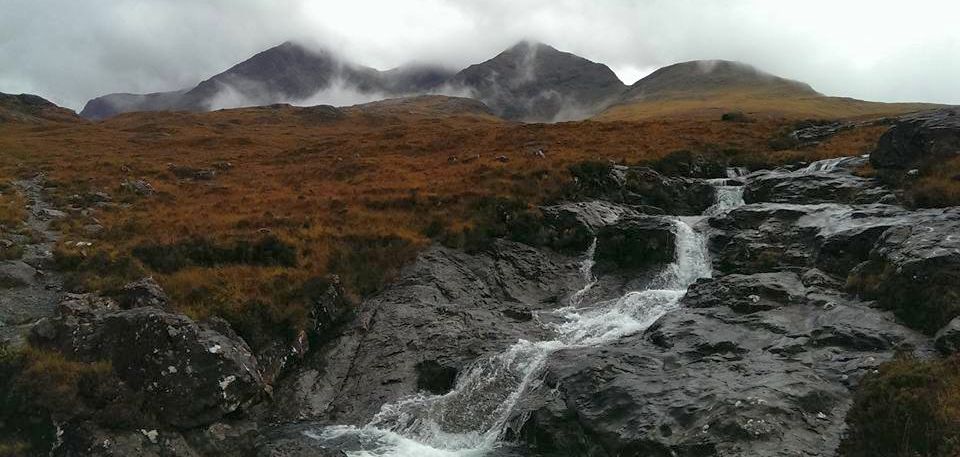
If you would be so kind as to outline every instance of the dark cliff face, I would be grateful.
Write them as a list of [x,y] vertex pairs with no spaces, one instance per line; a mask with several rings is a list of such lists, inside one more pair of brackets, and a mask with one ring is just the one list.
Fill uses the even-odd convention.
[[778,94],[815,96],[820,95],[807,84],[783,78],[764,72],[744,63],[721,60],[702,60],[675,64],[662,68],[633,84],[623,96],[623,101],[650,100],[657,100],[687,96],[715,91],[736,89],[754,91],[765,91]]
[[488,61],[471,66],[457,74],[451,81],[451,85],[469,90],[474,98],[480,99],[503,118],[532,121],[574,120],[587,117],[607,107],[626,87],[606,65],[596,63],[570,53],[563,52],[541,43],[521,42]]

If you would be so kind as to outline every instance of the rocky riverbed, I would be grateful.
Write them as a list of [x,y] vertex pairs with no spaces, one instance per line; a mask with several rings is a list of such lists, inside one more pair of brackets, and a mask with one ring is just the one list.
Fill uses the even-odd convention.
[[256,353],[222,321],[197,322],[167,309],[163,291],[149,281],[131,284],[117,300],[93,296],[65,296],[53,315],[32,327],[33,344],[58,350],[80,360],[109,360],[122,381],[137,393],[156,422],[149,429],[117,431],[89,423],[62,423],[55,455],[245,455],[268,456],[347,455],[446,456],[835,456],[844,436],[846,417],[859,381],[899,353],[931,358],[960,348],[960,307],[960,209],[915,209],[904,207],[897,190],[859,172],[869,162],[881,167],[895,146],[901,173],[909,173],[909,164],[943,157],[945,148],[912,148],[900,139],[936,128],[932,141],[941,141],[958,117],[948,110],[939,117],[908,118],[894,126],[873,157],[851,156],[774,170],[736,171],[710,179],[667,177],[647,168],[614,166],[580,186],[579,198],[540,209],[546,241],[535,246],[499,239],[477,254],[434,245],[421,254],[395,283],[349,312],[333,279],[314,313],[315,327],[294,344]]

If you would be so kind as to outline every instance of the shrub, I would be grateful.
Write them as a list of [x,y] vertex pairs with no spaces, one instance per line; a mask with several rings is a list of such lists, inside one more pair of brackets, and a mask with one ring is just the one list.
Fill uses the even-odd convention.
[[145,275],[144,269],[134,258],[105,248],[81,247],[61,243],[54,248],[54,257],[56,268],[66,272],[66,285],[68,289],[75,291],[97,291],[109,294],[119,289],[124,285]]
[[133,249],[133,254],[153,270],[163,273],[171,273],[190,266],[204,266],[208,267],[226,264],[238,264],[264,266],[280,266],[291,267],[296,264],[297,256],[296,248],[273,235],[267,235],[256,241],[240,240],[228,245],[219,244],[209,239],[200,237],[189,239],[172,244],[160,245],[141,245]]
[[0,454],[17,450],[27,454],[31,451],[39,455],[44,447],[55,441],[55,423],[76,419],[93,420],[108,426],[138,424],[144,423],[139,413],[139,404],[113,374],[111,364],[104,362],[85,363],[68,360],[61,353],[30,348],[15,350],[0,347],[0,433],[11,442],[0,442]]
[[11,227],[16,227],[27,218],[25,208],[26,202],[23,197],[8,186],[3,186],[0,190],[0,220],[0,225]]
[[721,120],[725,122],[736,122],[743,123],[752,122],[752,119],[748,117],[745,113],[738,111],[734,112],[728,112],[721,115]]
[[369,295],[379,290],[389,281],[396,277],[402,267],[416,257],[419,246],[411,240],[394,235],[376,235],[372,236],[350,235],[336,240],[327,264],[327,271],[340,275],[345,287],[351,291],[362,296]]
[[954,457],[960,450],[960,357],[944,360],[923,360],[907,357],[901,357],[880,367],[879,372],[863,379],[847,418],[849,428],[841,447],[841,454],[848,457]]

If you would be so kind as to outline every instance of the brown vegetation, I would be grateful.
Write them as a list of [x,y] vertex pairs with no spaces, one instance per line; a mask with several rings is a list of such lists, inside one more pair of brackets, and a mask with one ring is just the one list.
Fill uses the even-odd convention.
[[[55,253],[62,268],[69,272],[71,289],[110,292],[142,274],[155,274],[180,309],[197,318],[214,314],[226,317],[254,342],[273,334],[286,334],[305,323],[308,299],[303,284],[329,273],[340,273],[347,288],[358,296],[375,292],[432,241],[476,249],[492,236],[529,232],[529,228],[505,226],[497,217],[527,213],[531,205],[555,197],[570,179],[568,166],[585,161],[646,164],[678,151],[711,157],[723,155],[725,164],[757,167],[780,163],[862,153],[870,149],[884,129],[872,127],[846,131],[812,149],[772,151],[768,142],[791,120],[760,116],[749,122],[723,122],[719,113],[712,119],[653,119],[635,122],[581,122],[546,125],[508,123],[474,110],[455,111],[435,98],[425,98],[421,107],[394,104],[334,112],[278,106],[203,113],[130,113],[99,123],[62,124],[44,128],[29,124],[0,125],[0,178],[9,179],[44,171],[56,187],[55,202],[62,207],[91,192],[106,191],[117,204],[100,209],[90,217],[78,215],[58,226],[65,234]],[[121,187],[125,180],[146,179],[157,192],[145,196]],[[105,228],[93,236],[82,228],[95,222]],[[76,240],[93,243],[77,247]]]
[[853,406],[847,418],[849,429],[841,450],[842,455],[849,457],[955,457],[960,450],[960,358],[955,357],[944,360],[922,360],[905,357],[883,365],[877,373],[867,377],[860,386]]

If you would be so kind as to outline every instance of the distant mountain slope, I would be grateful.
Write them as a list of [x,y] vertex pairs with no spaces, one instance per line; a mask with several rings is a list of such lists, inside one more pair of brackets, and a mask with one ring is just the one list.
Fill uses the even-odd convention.
[[357,105],[343,109],[349,113],[355,113],[401,117],[405,119],[418,118],[473,117],[482,118],[495,121],[499,120],[487,105],[475,99],[458,97],[451,97],[439,95],[424,95],[412,97],[389,99]]
[[328,51],[314,51],[290,41],[257,54],[188,90],[141,95],[127,94],[111,94],[90,100],[80,114],[91,119],[102,119],[125,112],[169,110],[202,111],[231,107],[266,105],[277,103],[330,103],[346,105],[394,97],[435,93],[469,95],[488,104],[495,113],[508,119],[540,121],[581,119],[597,113],[615,100],[626,87],[608,67],[539,43],[523,42],[486,61],[456,73],[437,65],[413,64],[382,71],[349,62]]
[[474,97],[484,102],[496,113],[504,118],[531,121],[550,121],[583,119],[598,112],[616,100],[626,87],[608,67],[540,43],[524,41],[506,50],[488,61],[468,67],[456,75],[451,81],[451,86],[469,89]]
[[820,94],[807,84],[779,77],[759,70],[745,63],[721,60],[700,60],[680,63],[661,68],[633,84],[624,94],[621,100],[625,101],[644,100],[660,100],[672,98],[683,98],[716,91],[745,90],[781,95],[815,96]]
[[317,97],[320,104],[325,91],[334,92],[329,95],[345,105],[396,96],[424,93],[446,82],[454,73],[439,66],[425,65],[408,65],[383,72],[347,61],[326,50],[313,50],[292,42],[287,42],[262,52],[200,83],[193,89],[142,95],[130,94],[110,94],[89,101],[81,112],[81,116],[97,120],[125,112],[142,111],[204,111],[225,108],[268,105],[278,103],[295,103],[316,104],[310,99]]
[[864,116],[891,115],[931,108],[938,105],[915,103],[878,103],[846,98],[824,96],[805,83],[784,78],[764,72],[744,63],[720,60],[704,60],[679,63],[662,68],[638,81],[625,91],[619,102],[597,116],[596,120],[633,120],[666,116],[718,117],[727,112],[736,111],[754,115],[806,118],[838,118]]
[[16,95],[0,93],[0,124],[7,123],[42,123],[51,121],[56,122],[79,122],[84,121],[73,111],[59,106],[39,96],[30,94],[22,94]]
[[88,101],[80,113],[82,117],[93,120],[102,120],[124,112],[143,111],[164,111],[176,109],[183,95],[187,91],[162,92],[147,94],[139,94],[119,93],[102,96]]

